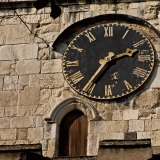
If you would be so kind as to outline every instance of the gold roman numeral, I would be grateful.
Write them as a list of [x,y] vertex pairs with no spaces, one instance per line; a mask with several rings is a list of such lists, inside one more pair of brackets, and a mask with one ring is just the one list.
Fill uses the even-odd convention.
[[91,32],[86,33],[85,35],[89,40],[91,42],[95,41],[96,39]]
[[105,85],[105,96],[111,96],[112,94],[112,90],[111,85]]
[[82,48],[79,48],[73,45],[72,44],[71,49],[74,49],[80,52],[84,51],[83,50]]
[[93,85],[88,91],[89,94],[93,94],[92,93],[96,85],[95,82]]
[[108,27],[104,27],[105,33],[104,37],[112,37],[113,35],[113,27],[111,26],[106,26]]
[[129,83],[129,81],[128,83],[125,79],[124,82],[124,83],[127,89],[128,90],[132,89],[132,87]]
[[122,38],[123,40],[129,31],[128,29],[123,36]]
[[137,75],[138,77],[142,77],[142,78],[146,76],[144,75],[146,75],[148,71],[138,67],[137,66],[135,70],[134,68],[133,74]]
[[79,70],[78,72],[77,72],[70,76],[71,79],[74,84],[76,84],[84,78],[84,77]]
[[150,61],[151,59],[150,55],[138,55],[138,61],[144,62],[145,61]]
[[77,61],[66,61],[66,65],[67,67],[74,66],[79,66],[79,60],[75,60]]
[[142,40],[138,42],[132,45],[135,47],[137,47],[145,43],[145,40]]

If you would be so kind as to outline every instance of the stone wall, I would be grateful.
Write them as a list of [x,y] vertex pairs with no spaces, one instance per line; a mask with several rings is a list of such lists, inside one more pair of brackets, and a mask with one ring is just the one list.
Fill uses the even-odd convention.
[[112,103],[105,101],[95,101],[81,96],[70,88],[63,77],[61,62],[62,55],[52,50],[52,45],[57,38],[67,27],[76,22],[86,18],[104,14],[125,14],[140,18],[149,22],[159,33],[160,29],[160,2],[158,1],[136,2],[123,3],[95,4],[65,5],[61,5],[62,12],[61,16],[54,20],[50,16],[51,9],[49,6],[37,11],[36,9],[21,2],[24,6],[23,8],[18,8],[19,4],[12,4],[16,8],[16,12],[11,9],[0,7],[0,83],[0,145],[33,144],[42,143],[43,155],[51,158],[57,155],[58,141],[58,133],[59,123],[49,123],[43,120],[49,118],[56,106],[68,98],[74,97],[78,97],[82,98],[95,107],[99,114],[106,121],[89,121],[87,155],[92,156],[97,155],[98,148],[100,140],[109,139],[124,139],[125,132],[137,132],[137,139],[146,139],[151,138],[154,153],[160,153],[160,102],[160,85],[159,81],[160,73],[159,63],[160,45],[159,37],[154,32],[154,37],[153,41],[156,51],[156,63],[154,75],[149,85],[145,86],[135,97],[128,99],[124,99],[120,101],[112,101]]

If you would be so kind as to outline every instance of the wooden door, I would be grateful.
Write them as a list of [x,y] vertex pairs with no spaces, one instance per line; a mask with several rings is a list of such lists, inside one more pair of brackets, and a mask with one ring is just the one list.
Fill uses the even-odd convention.
[[81,112],[77,110],[74,110],[70,112],[62,119],[60,126],[59,141],[59,156],[84,156],[86,155],[87,143],[87,136],[88,122],[86,116]]

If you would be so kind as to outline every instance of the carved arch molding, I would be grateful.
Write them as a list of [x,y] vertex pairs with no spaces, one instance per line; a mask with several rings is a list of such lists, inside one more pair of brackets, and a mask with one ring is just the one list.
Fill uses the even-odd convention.
[[76,109],[81,111],[85,115],[86,115],[88,121],[92,120],[97,121],[102,121],[103,119],[99,114],[99,112],[97,110],[91,103],[81,99],[82,98],[73,97],[71,98],[69,98],[64,100],[56,106],[53,110],[50,115],[50,117],[44,119],[49,123],[60,123],[64,116],[68,113],[73,110],[77,110]]

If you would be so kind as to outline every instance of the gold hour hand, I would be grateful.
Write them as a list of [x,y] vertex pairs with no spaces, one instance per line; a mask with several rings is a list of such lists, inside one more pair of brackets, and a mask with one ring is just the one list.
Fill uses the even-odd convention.
[[136,51],[137,53],[137,49],[131,49],[127,48],[126,52],[119,54],[113,57],[112,60],[115,59],[125,56],[130,56],[131,57]]
[[131,57],[136,51],[137,53],[137,49],[131,49],[127,48],[126,51],[126,52],[119,54],[114,56],[114,53],[113,52],[109,52],[108,54],[109,55],[103,58],[105,59],[100,59],[99,62],[101,65],[90,79],[84,87],[83,90],[84,92],[88,92],[90,88],[91,88],[98,76],[98,75],[102,70],[103,69],[105,68],[107,63],[115,59],[117,59],[124,56],[129,56]]

